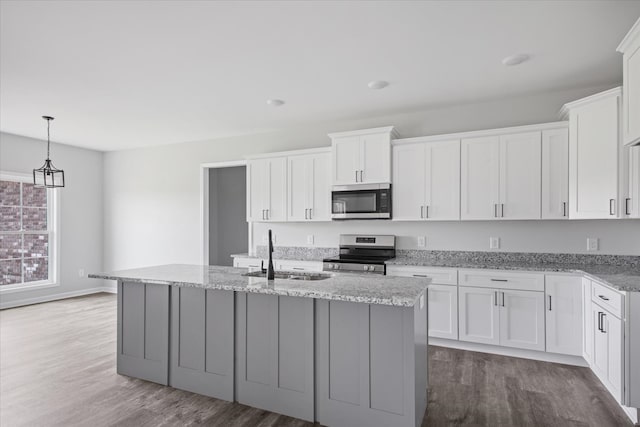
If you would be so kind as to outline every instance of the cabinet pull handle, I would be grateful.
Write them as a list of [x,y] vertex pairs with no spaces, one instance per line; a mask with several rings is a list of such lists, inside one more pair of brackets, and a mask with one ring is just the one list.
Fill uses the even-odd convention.
[[363,182],[363,170],[361,170],[360,173],[360,182]]
[[490,278],[490,281],[499,282],[508,282],[508,279],[502,279]]
[[425,207],[426,215],[427,220],[429,217],[429,205],[426,205]]
[[630,198],[626,198],[625,201],[625,215],[631,215],[630,211],[629,210],[629,203],[631,200]]
[[602,332],[602,312],[598,312],[598,330]]
[[420,215],[421,219],[424,218],[424,206],[419,207],[421,208],[420,211]]
[[502,202],[501,207],[501,217],[504,217],[504,205]]
[[502,307],[505,307],[505,293],[503,292],[501,292],[502,298]]
[[605,301],[609,301],[609,298],[603,295],[598,295],[599,298]]
[[312,219],[312,208],[309,208],[309,219]]
[[615,215],[615,199],[611,199],[609,200],[610,208],[610,215]]
[[300,267],[294,267],[291,269],[296,270],[304,270],[304,268]]
[[602,321],[601,332],[603,333],[607,333],[607,331],[605,329],[605,323],[606,313],[603,312],[602,315]]
[[494,216],[496,219],[498,215],[497,214],[497,204],[494,203]]
[[498,306],[498,300],[497,296],[498,292],[496,291],[494,291],[494,305],[497,306]]
[[563,217],[566,217],[567,215],[567,203],[565,202],[561,203],[563,204]]
[[355,181],[358,182],[358,172],[356,169],[355,174]]
[[548,311],[552,311],[552,296],[550,295],[548,295]]
[[262,219],[265,220],[265,209],[263,209],[262,212]]
[[309,209],[305,209],[305,219],[308,219],[308,212],[307,214],[308,210]]
[[413,277],[426,278],[429,276],[422,274],[413,274]]

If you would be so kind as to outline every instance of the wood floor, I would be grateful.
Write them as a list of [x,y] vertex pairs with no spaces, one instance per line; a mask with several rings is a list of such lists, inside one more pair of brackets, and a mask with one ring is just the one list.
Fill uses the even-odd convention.
[[[4,427],[21,426],[173,426],[196,425],[219,426],[314,426],[309,423],[234,403],[226,402],[118,375],[115,371],[116,337],[116,297],[107,293],[0,311],[0,425]],[[626,426],[631,424],[616,403],[588,369],[437,347],[432,347],[429,356],[430,381],[429,404],[423,426]]]

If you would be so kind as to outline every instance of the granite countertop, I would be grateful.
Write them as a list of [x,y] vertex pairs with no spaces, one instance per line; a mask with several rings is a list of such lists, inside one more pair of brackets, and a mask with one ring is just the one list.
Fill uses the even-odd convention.
[[171,264],[105,273],[89,274],[90,278],[170,285],[208,289],[217,289],[243,292],[333,300],[383,305],[412,307],[425,292],[430,281],[420,278],[395,277],[371,274],[325,273],[332,276],[326,280],[310,281],[287,279],[277,279],[269,282],[264,278],[242,276],[249,270],[241,268],[195,265]]
[[437,267],[463,269],[486,269],[505,270],[573,273],[585,275],[592,279],[602,282],[620,291],[640,292],[640,267],[633,265],[579,264],[567,263],[532,262],[509,262],[493,263],[485,261],[459,260],[452,259],[448,260],[438,260],[406,256],[400,256],[386,262],[387,265]]
[[[338,255],[338,248],[318,247],[308,247],[286,246],[275,246],[273,254],[273,259],[280,260],[303,261],[309,261],[320,262],[324,259],[334,257]],[[268,258],[267,246],[257,245],[255,254],[241,253],[243,254],[232,254],[231,257],[262,259]]]

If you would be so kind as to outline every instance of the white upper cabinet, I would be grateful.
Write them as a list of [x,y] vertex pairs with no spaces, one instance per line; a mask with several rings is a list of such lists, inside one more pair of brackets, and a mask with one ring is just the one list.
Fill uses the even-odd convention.
[[333,133],[329,135],[332,140],[332,152],[333,174],[332,181],[334,185],[344,185],[362,183],[391,183],[391,139],[396,136],[393,126],[349,132]]
[[395,220],[460,220],[460,140],[454,140],[422,143],[394,145],[393,150],[393,214]]
[[461,168],[461,218],[465,220],[498,219],[540,219],[541,181],[541,131],[472,138],[462,139]]
[[640,146],[627,147],[628,153],[628,180],[627,193],[624,202],[624,212],[627,217],[634,218],[640,218]]
[[255,159],[248,161],[247,170],[247,220],[251,222],[264,221],[286,221],[287,199],[286,195],[287,191],[287,161],[286,157],[274,157],[270,158]]
[[541,132],[531,132],[500,136],[500,163],[499,196],[500,200],[499,213],[500,218],[519,219],[540,219],[541,189]]
[[477,220],[498,218],[497,206],[499,202],[499,182],[500,172],[499,168],[500,148],[500,139],[496,136],[483,137],[463,139],[461,143],[461,219],[466,220]]
[[619,116],[621,91],[619,87],[564,105],[562,115],[568,115],[570,124],[569,133],[569,217],[575,219],[617,218],[624,204],[619,194],[620,184],[619,164],[621,152],[619,148]]
[[564,219],[568,218],[568,206],[569,192],[568,188],[569,178],[569,153],[568,128],[562,128],[560,129],[546,130],[542,132],[542,190],[541,207],[543,219]]
[[623,80],[622,113],[623,117],[622,124],[622,137],[625,144],[635,144],[640,143],[640,20],[639,18],[618,47],[617,51],[623,53]]
[[330,161],[330,152],[322,153],[292,156],[288,157],[288,203],[287,216],[289,221],[330,221],[330,172],[331,168]]

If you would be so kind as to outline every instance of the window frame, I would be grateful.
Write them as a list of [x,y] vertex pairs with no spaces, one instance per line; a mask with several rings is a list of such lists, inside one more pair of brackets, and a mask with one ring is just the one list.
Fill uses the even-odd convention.
[[[59,255],[60,242],[59,235],[59,224],[60,216],[59,192],[53,189],[47,189],[47,222],[48,228],[47,232],[48,236],[48,279],[0,286],[0,294],[31,290],[35,290],[59,286],[59,270],[60,272]],[[28,183],[33,183],[33,175],[21,173],[0,171],[0,180]],[[14,232],[2,232],[2,234],[44,234],[41,232],[27,232],[22,230]],[[24,279],[24,270],[21,262],[21,269],[22,279]]]

